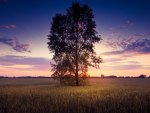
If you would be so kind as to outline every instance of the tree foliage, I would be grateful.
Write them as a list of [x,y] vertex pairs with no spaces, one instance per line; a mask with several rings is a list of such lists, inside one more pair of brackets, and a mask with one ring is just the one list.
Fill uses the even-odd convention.
[[48,36],[48,47],[51,52],[54,53],[53,58],[54,63],[51,64],[53,68],[54,69],[51,70],[55,72],[52,74],[53,77],[58,78],[61,82],[65,84],[80,85],[81,81],[81,80],[85,79],[88,75],[87,73],[88,69],[89,66],[98,67],[101,62],[101,58],[96,56],[96,52],[94,50],[94,43],[99,42],[101,39],[95,29],[96,28],[96,24],[94,20],[93,21],[94,16],[92,10],[86,5],[81,5],[78,3],[73,3],[71,7],[68,9],[66,14],[56,14],[53,18],[51,26],[50,34]]

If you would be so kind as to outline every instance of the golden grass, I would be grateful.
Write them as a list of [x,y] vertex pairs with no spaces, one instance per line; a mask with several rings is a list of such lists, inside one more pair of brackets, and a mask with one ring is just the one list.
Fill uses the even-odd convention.
[[0,113],[150,113],[150,79],[123,79],[119,78],[113,79],[89,79],[89,85],[85,86],[74,87],[68,86],[61,86],[56,82],[48,78],[20,78],[14,79],[0,79]]

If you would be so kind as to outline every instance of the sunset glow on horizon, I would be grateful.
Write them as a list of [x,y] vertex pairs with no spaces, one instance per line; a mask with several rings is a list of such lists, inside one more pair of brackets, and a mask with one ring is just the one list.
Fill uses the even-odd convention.
[[[150,20],[150,1],[144,0],[138,0],[140,1],[132,0],[119,1],[111,0],[110,1],[104,0],[97,0],[93,1],[87,0],[76,0],[82,4],[86,4],[92,9],[94,14],[97,27],[96,29],[102,38],[101,42],[95,44],[95,49],[98,55],[100,55],[103,60],[101,64],[99,69],[91,68],[90,67],[89,71],[90,76],[101,76],[102,73],[106,76],[112,75],[121,76],[139,76],[140,74],[144,74],[150,77]],[[68,0],[64,1],[60,0],[56,0],[55,2],[51,0],[45,0],[44,2],[41,0],[36,1],[30,0],[0,0],[0,65],[0,76],[7,76],[11,77],[16,76],[49,76],[52,74],[50,64],[51,59],[53,54],[49,52],[47,42],[48,42],[47,37],[49,33],[52,21],[52,17],[58,13],[65,13],[67,8],[72,4],[72,0]]]

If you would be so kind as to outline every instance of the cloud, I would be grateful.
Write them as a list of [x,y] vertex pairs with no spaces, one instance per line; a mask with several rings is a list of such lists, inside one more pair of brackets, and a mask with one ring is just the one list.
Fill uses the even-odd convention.
[[0,26],[0,28],[11,29],[15,29],[16,27],[16,25],[12,24],[10,25],[4,25]]
[[138,33],[134,34],[134,36],[139,37],[145,37],[150,36],[150,32],[146,32],[148,33]]
[[[121,27],[113,28],[114,27],[109,28],[111,32],[109,35],[109,38],[104,41],[104,45],[108,47],[110,47],[115,50],[109,52],[105,52],[101,54],[103,55],[124,55],[124,57],[128,57],[134,54],[134,55],[138,53],[149,54],[150,52],[150,31],[145,33],[138,33],[127,36],[127,35],[124,31],[124,29],[127,29],[134,25],[133,24],[130,20],[126,21],[124,25],[120,26]],[[127,54],[130,53],[130,55]]]
[[140,69],[144,69],[144,66],[140,65],[132,64],[133,65],[130,64],[128,65],[119,65],[115,66],[117,65],[111,66],[105,66],[104,69],[108,69],[119,70],[129,70]]
[[12,46],[12,49],[18,52],[29,52],[30,54],[31,50],[30,52],[29,47],[31,45],[27,44],[21,44],[17,38],[0,38],[0,43],[2,43],[10,46],[11,48]]
[[128,70],[143,69],[147,69],[145,70],[150,69],[150,65],[145,65],[140,63],[140,61],[130,60],[128,58],[122,57],[119,56],[119,57],[108,58],[104,59],[104,64],[102,64],[103,66],[102,65],[102,70]]
[[124,51],[122,50],[115,50],[117,51],[112,51],[104,52],[100,55],[119,55],[124,53]]
[[146,65],[142,65],[140,62],[136,61],[126,61],[126,59],[122,60],[124,59],[115,58],[114,60],[118,60],[114,62],[116,63],[112,62],[114,61],[110,62],[106,62],[109,64],[103,66],[103,69],[107,69],[108,70],[110,69],[113,70],[111,69],[116,70],[128,70],[141,69],[145,69],[150,68],[150,66]]
[[[23,67],[23,65],[27,66],[28,64],[29,68],[27,69],[34,70],[32,69],[43,70],[48,70],[50,67],[50,62],[49,64],[50,60],[49,59],[38,57],[32,57],[20,56],[9,55],[5,56],[1,56],[0,59],[0,65],[4,66],[8,67],[7,66],[15,68],[12,66],[18,65],[22,65]],[[20,68],[21,70],[21,67]]]
[[104,55],[108,54],[106,55],[114,54],[114,55],[126,53],[143,53],[145,54],[150,53],[150,32],[146,32],[148,33],[139,33],[132,35],[127,38],[119,38],[109,39],[105,41],[105,45],[115,49],[114,51],[107,52],[103,53]]
[[108,63],[115,62],[119,62],[125,59],[121,58],[110,58],[108,59],[103,59],[104,63],[107,62]]
[[130,70],[143,69],[147,69],[145,70],[150,69],[150,65],[146,65],[136,64],[121,64],[119,65],[105,66],[104,65],[103,69],[108,70]]
[[150,39],[145,39],[147,38],[143,39],[136,40],[132,43],[131,43],[128,45],[127,46],[125,49],[125,51],[134,51],[142,53],[150,53]]
[[118,54],[116,53],[120,54],[119,53],[131,52],[146,53],[150,53],[150,39],[144,38],[142,39],[128,40],[128,39],[120,41],[121,42],[117,41],[116,44],[123,50],[121,50],[114,52],[114,53]]
[[113,27],[109,28],[111,32],[109,35],[109,37],[106,41],[106,42],[103,43],[107,46],[113,47],[111,48],[119,49],[123,48],[129,43],[133,40],[135,39],[135,35],[132,35],[128,37],[130,38],[124,38],[128,36],[126,36],[125,37],[125,33],[124,29],[129,29],[132,25],[133,27],[133,23],[132,22],[128,20],[129,21],[127,21],[122,25],[118,27],[114,28]]
[[39,57],[31,57],[21,56],[7,55],[8,56],[4,56],[0,57],[0,61],[8,61],[9,63],[16,64],[25,64],[36,65],[37,64],[42,65],[46,63],[47,63],[48,59]]

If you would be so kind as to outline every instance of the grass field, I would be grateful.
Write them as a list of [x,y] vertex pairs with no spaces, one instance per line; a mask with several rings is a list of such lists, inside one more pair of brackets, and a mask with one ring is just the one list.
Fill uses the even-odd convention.
[[0,113],[150,113],[150,79],[146,79],[131,78],[127,79],[119,78],[112,79],[100,78],[93,78],[89,79],[89,85],[85,86],[74,87],[68,86],[61,86],[55,81],[49,78],[0,78]]

